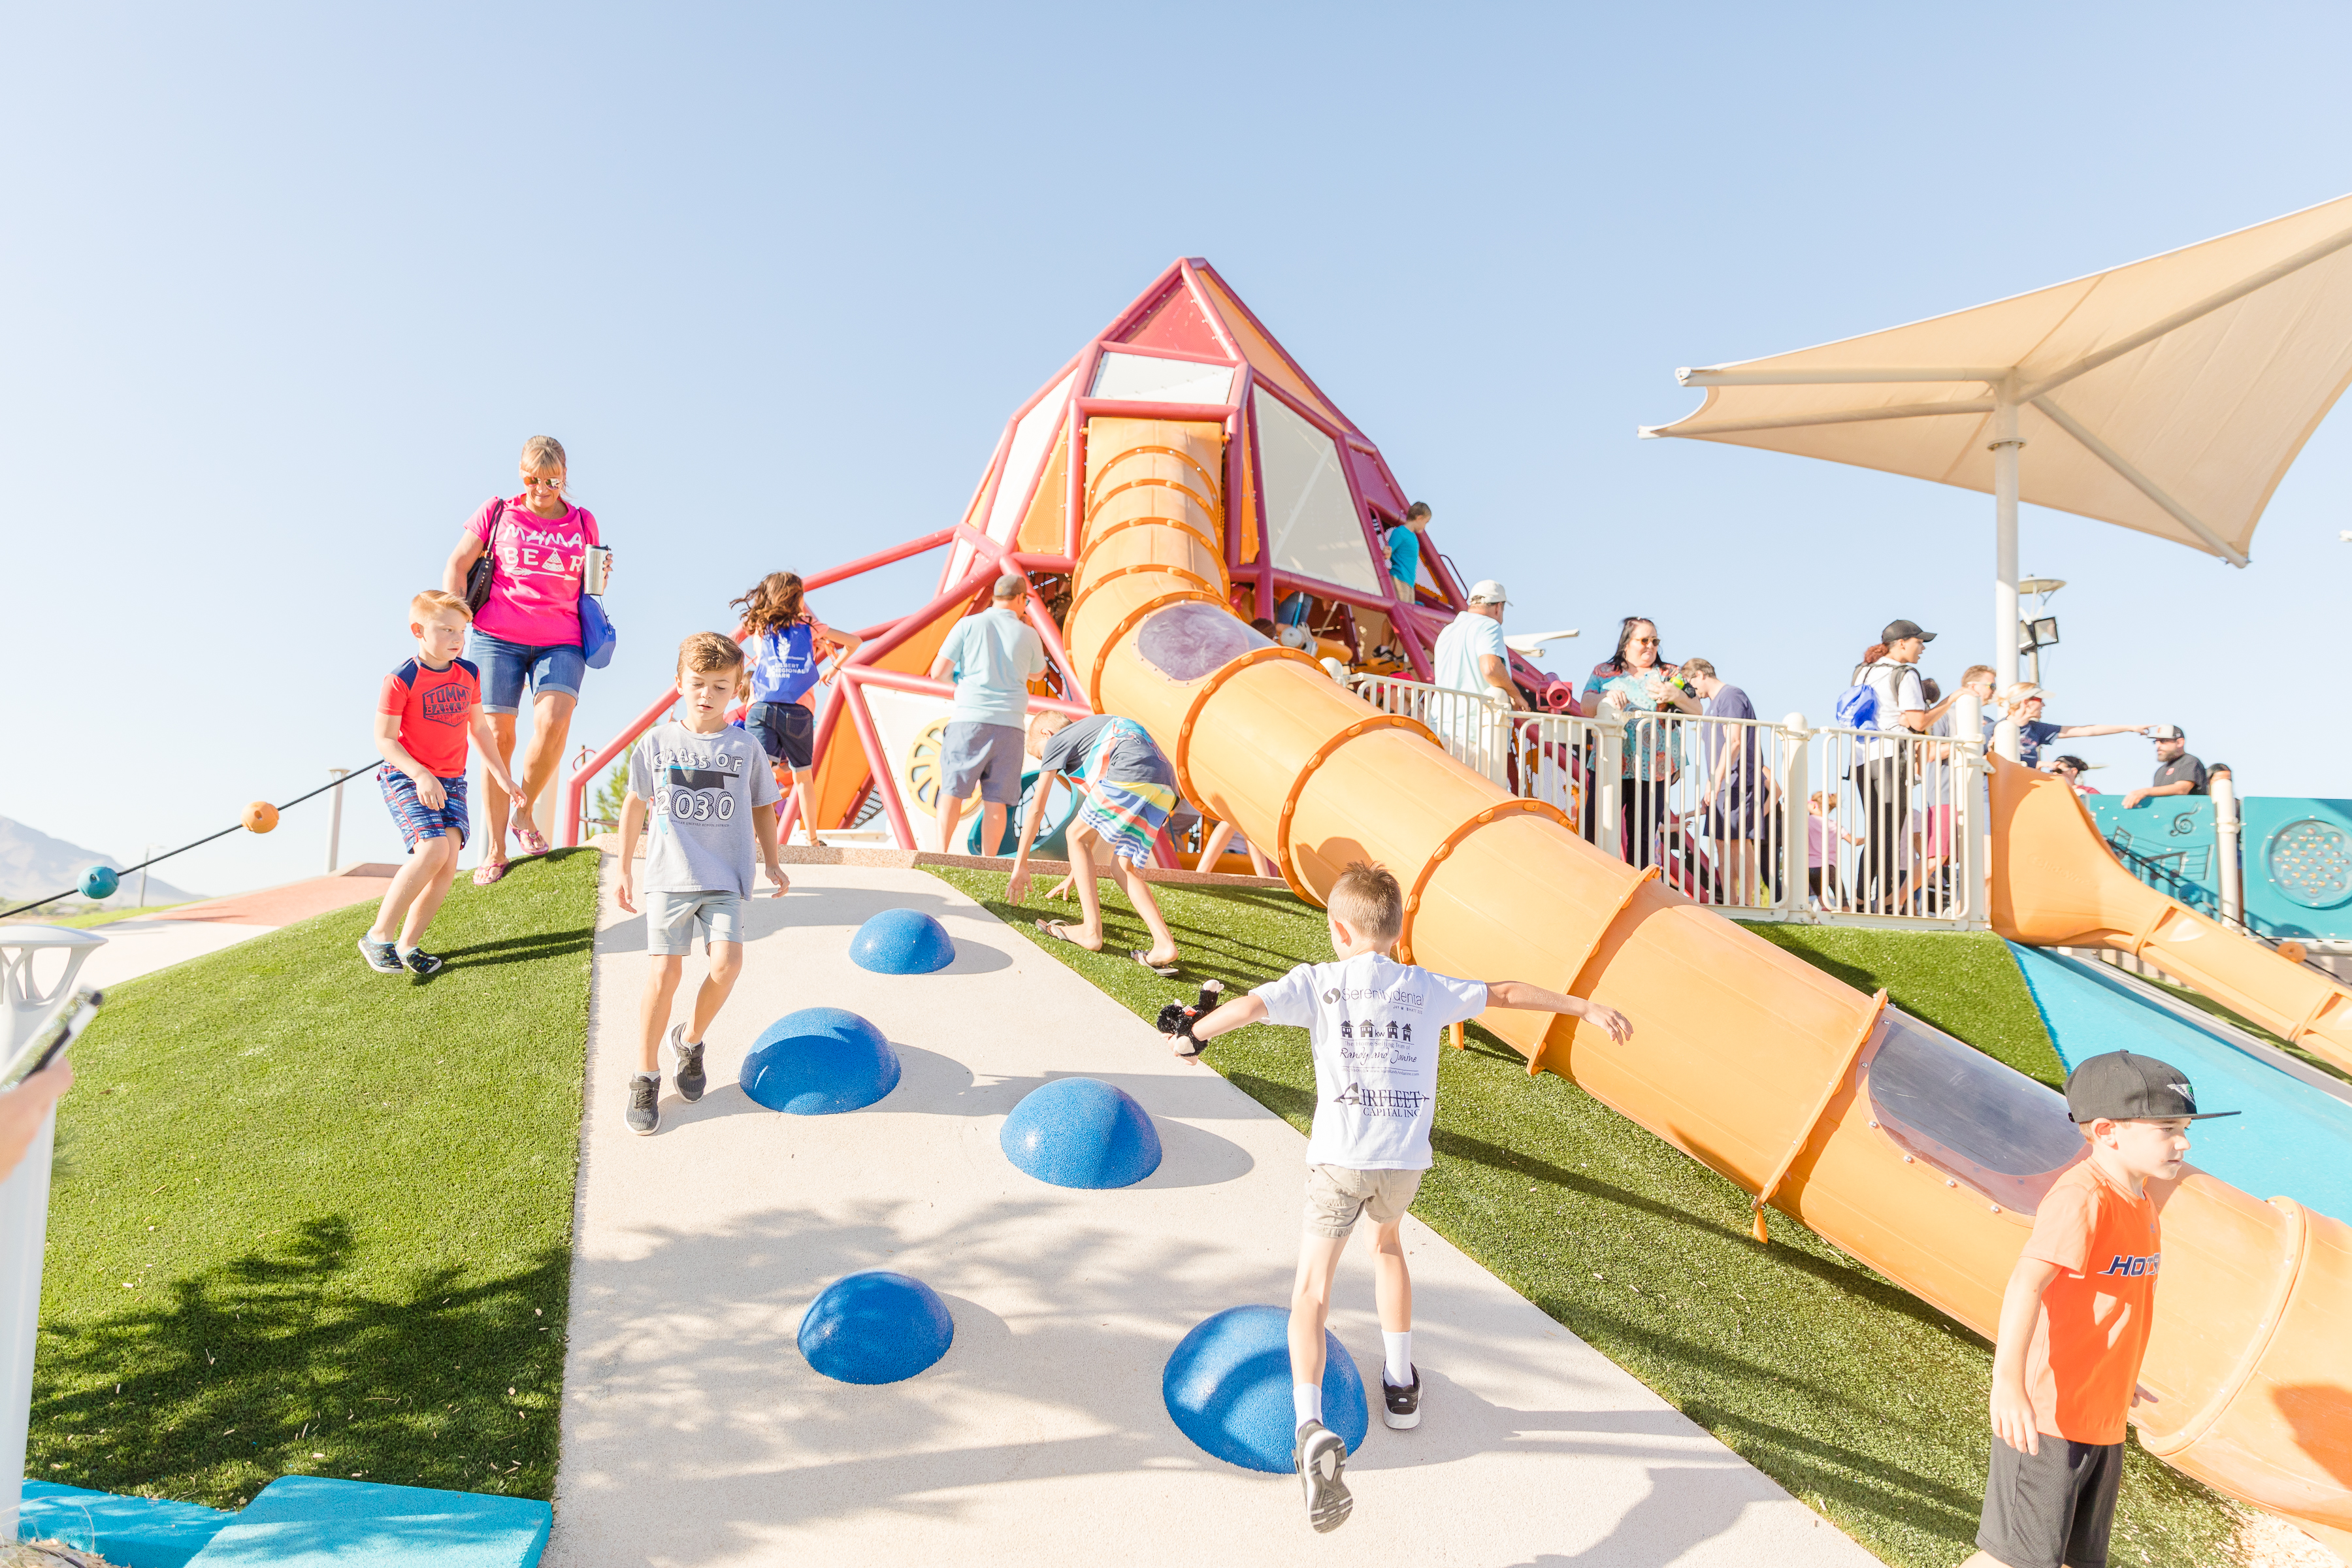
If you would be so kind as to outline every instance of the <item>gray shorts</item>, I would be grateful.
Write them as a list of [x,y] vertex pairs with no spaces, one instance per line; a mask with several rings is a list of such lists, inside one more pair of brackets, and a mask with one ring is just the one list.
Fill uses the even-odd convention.
[[1020,726],[952,720],[943,731],[940,757],[942,799],[965,799],[977,783],[983,802],[1012,805],[1019,802],[1025,760],[1024,730]]
[[688,956],[698,926],[702,931],[706,953],[714,942],[741,942],[740,912],[741,896],[730,890],[648,891],[641,896],[646,922],[647,953],[656,956]]
[[1412,1203],[1424,1172],[1417,1170],[1358,1169],[1328,1164],[1309,1165],[1306,1180],[1305,1228],[1313,1234],[1335,1239],[1346,1239],[1360,1215],[1367,1215],[1376,1225],[1386,1226],[1401,1219]]
[[1998,1436],[1993,1439],[1987,1487],[1976,1544],[2011,1568],[2105,1568],[2124,1457],[2124,1444],[2098,1445],[2076,1442],[2045,1433],[2040,1435],[2038,1455],[2021,1454]]

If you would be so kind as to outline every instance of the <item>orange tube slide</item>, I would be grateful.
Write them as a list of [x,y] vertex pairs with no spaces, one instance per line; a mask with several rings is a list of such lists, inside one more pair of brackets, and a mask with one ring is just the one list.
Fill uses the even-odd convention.
[[2315,971],[2291,962],[2135,879],[2110,853],[2086,808],[2061,779],[1997,758],[1991,789],[1994,839],[1992,922],[2006,938],[2028,945],[2105,948],[2138,956],[2182,983],[2347,1070],[2352,1070],[2352,992]]
[[[1088,426],[1085,531],[1065,640],[1096,709],[1141,721],[1175,764],[1183,795],[1273,855],[1294,889],[1315,902],[1349,861],[1367,858],[1394,869],[1408,888],[1404,954],[1442,972],[1530,981],[1606,1001],[1634,1018],[1635,1038],[1621,1047],[1563,1018],[1496,1010],[1481,1021],[1540,1069],[1559,1073],[1758,1196],[1758,1227],[1767,1201],[1981,1334],[1994,1331],[2000,1296],[2032,1221],[2021,1214],[2082,1147],[2053,1095],[1875,998],[1864,996],[1580,840],[1553,807],[1516,798],[1448,755],[1413,721],[1372,710],[1300,654],[1271,646],[1227,609],[1222,552],[1222,427],[1213,424],[1093,417]],[[2290,1515],[2342,1550],[2352,1543],[2352,1228],[2284,1201],[2263,1204],[2200,1172],[2166,1194],[2167,1268],[2145,1380],[2162,1398],[2140,1428],[2152,1451],[2226,1491]],[[2002,1155],[2004,1129],[1937,1122],[1972,1089],[2014,1113],[2021,1098],[2038,1130],[2025,1156]]]

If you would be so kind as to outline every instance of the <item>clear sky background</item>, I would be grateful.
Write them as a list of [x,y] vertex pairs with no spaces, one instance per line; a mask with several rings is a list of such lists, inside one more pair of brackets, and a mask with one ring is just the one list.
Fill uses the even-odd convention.
[[[404,612],[532,433],[556,434],[615,554],[619,656],[585,690],[573,740],[601,743],[660,692],[679,636],[729,625],[725,602],[772,567],[813,571],[956,519],[1010,411],[1177,255],[1206,255],[1437,513],[1433,536],[1468,575],[1507,579],[1515,630],[1582,627],[1556,670],[1589,667],[1624,613],[1655,616],[1671,657],[1705,652],[1769,715],[1827,715],[1859,649],[1895,615],[1940,631],[1925,668],[1948,679],[1990,651],[1990,498],[1789,457],[1634,436],[1696,405],[1673,368],[1780,352],[1965,307],[2213,237],[2352,190],[2341,112],[2352,13],[2284,5],[1455,7],[1253,5],[1181,7],[19,6],[0,64],[0,814],[110,853],[194,837],[372,757],[370,720],[381,676],[408,654]],[[2339,409],[2274,496],[2246,572],[2126,531],[2026,508],[2021,565],[2071,584],[2053,603],[2066,640],[2044,663],[2059,721],[2179,722],[2252,794],[2352,795],[2339,686],[2352,427]],[[264,839],[240,835],[169,864],[171,881],[215,892],[305,875],[324,858],[323,799]],[[856,626],[911,606],[935,581],[929,563],[816,598],[826,618]],[[396,858],[398,840],[365,784],[345,811],[345,860]],[[2146,782],[2146,742],[2083,742],[2110,791]]]

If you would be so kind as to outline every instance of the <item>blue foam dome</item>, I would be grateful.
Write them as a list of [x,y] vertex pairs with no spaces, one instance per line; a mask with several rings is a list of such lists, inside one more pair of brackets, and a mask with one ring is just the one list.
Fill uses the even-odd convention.
[[79,884],[84,897],[96,900],[102,900],[112,896],[118,889],[120,883],[119,873],[111,868],[102,865],[89,867],[83,874]]
[[849,949],[850,958],[863,969],[887,974],[931,973],[951,963],[956,956],[952,942],[939,921],[914,910],[898,909],[884,911],[868,919],[853,936]]
[[814,1370],[837,1381],[864,1384],[887,1384],[911,1378],[937,1363],[953,1341],[953,1319],[939,1295],[921,1281],[890,1270],[872,1269],[845,1276],[824,1289],[803,1315],[797,1334],[798,1349]]
[[1161,1163],[1161,1142],[1150,1116],[1132,1097],[1112,1085],[1082,1076],[1052,1081],[1026,1094],[1006,1119],[999,1141],[1007,1160],[1026,1174],[1055,1186],[1087,1189],[1124,1187],[1150,1176]]
[[[1170,1357],[1163,1374],[1163,1398],[1173,1422],[1185,1436],[1212,1456],[1245,1468],[1278,1474],[1295,1474],[1291,1451],[1297,1429],[1286,1337],[1289,1314],[1286,1309],[1255,1305],[1226,1309],[1200,1322],[1183,1338]],[[1369,1431],[1369,1413],[1362,1382],[1348,1352],[1327,1329],[1322,1420],[1354,1453]]]
[[902,1068],[898,1055],[879,1030],[857,1015],[840,1008],[814,1007],[794,1011],[771,1025],[755,1041],[739,1078],[748,1097],[772,1110],[797,1115],[835,1114],[863,1108],[886,1097],[898,1083]]

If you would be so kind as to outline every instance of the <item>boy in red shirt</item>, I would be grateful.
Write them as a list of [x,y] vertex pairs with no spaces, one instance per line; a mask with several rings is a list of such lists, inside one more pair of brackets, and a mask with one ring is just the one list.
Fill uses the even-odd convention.
[[1992,1375],[1990,1418],[1996,1436],[1975,1553],[1964,1568],[2105,1568],[2130,1406],[2156,1397],[2136,1383],[2150,1332],[2161,1251],[2158,1205],[2147,1184],[2179,1179],[2189,1121],[2237,1112],[2199,1112],[2187,1075],[2155,1058],[2119,1050],[2083,1060],[2067,1079],[2068,1110],[2090,1144],[2087,1157],[2064,1172],[2038,1207],[2034,1226],[2003,1296]]
[[419,593],[412,599],[410,629],[417,654],[384,679],[375,724],[376,743],[386,763],[375,776],[410,853],[382,901],[375,921],[357,944],[370,967],[380,973],[432,975],[444,961],[420,949],[421,936],[448,891],[468,829],[467,808],[467,736],[481,744],[488,773],[512,796],[520,795],[499,756],[489,721],[482,707],[477,666],[458,657],[472,616],[463,597],[437,590]]

